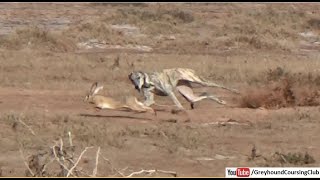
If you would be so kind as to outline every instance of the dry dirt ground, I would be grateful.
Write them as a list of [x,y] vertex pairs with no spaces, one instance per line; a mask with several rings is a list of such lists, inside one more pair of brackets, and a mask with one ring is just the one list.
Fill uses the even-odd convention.
[[[286,166],[319,166],[320,160],[319,122],[320,114],[320,76],[319,45],[318,41],[320,24],[319,4],[235,4],[214,3],[202,4],[148,4],[58,3],[0,3],[0,128],[0,176],[128,176],[133,172],[156,169],[175,172],[177,177],[224,177],[225,167]],[[126,77],[131,70],[153,71],[175,67],[190,67],[207,79],[240,90],[241,96],[217,88],[197,87],[195,91],[212,93],[229,103],[226,107],[207,100],[197,103],[194,110],[178,95],[188,113],[171,114],[172,107],[153,106],[157,111],[157,117],[151,114],[112,110],[95,111],[93,105],[82,102],[93,81],[98,81],[106,86],[101,93],[121,100],[126,95],[132,94],[142,99]],[[164,172],[142,173],[134,176],[173,176]],[[159,104],[174,105],[168,97],[155,97]]]

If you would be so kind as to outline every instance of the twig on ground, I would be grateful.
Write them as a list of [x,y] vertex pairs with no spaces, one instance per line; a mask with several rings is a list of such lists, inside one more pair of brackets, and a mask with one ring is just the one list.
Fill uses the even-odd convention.
[[[86,175],[87,176],[91,176],[89,174],[85,172],[81,169],[82,170],[79,169],[73,170],[76,172],[80,172]],[[70,162],[68,163],[72,163],[70,164],[75,165],[75,161],[74,163],[73,159],[67,159],[66,160]]]
[[22,158],[24,162],[25,165],[29,171],[32,176],[34,177],[35,175],[30,168],[24,156],[24,154],[21,148],[19,150]]
[[121,172],[124,171],[129,168],[127,167],[126,167],[124,168],[123,169],[119,171],[117,170],[118,173],[124,177],[126,176]]
[[132,176],[144,173],[152,174],[156,172],[161,172],[161,173],[173,175],[175,178],[177,175],[177,173],[172,171],[157,170],[142,170],[140,171],[131,173],[130,175],[126,176],[127,177],[132,177]]
[[56,158],[52,158],[48,163],[44,165],[41,173],[43,174],[45,171],[47,166],[52,163],[55,159]]
[[[106,158],[102,155],[101,154],[102,159],[108,162],[108,164],[111,166],[112,174],[115,170],[116,172],[117,173],[110,176],[116,176],[114,175],[119,174],[123,177],[125,177],[125,175],[121,172],[115,168],[114,168],[112,163],[111,163],[109,159]],[[127,166],[126,168],[125,168],[122,170],[120,171],[122,171],[128,168]]]
[[69,142],[71,149],[72,153],[71,156],[72,160],[74,157],[74,153],[75,147],[73,145],[72,139],[72,135],[70,131],[68,132]]
[[60,140],[60,151],[63,152],[63,141],[61,137]]
[[161,135],[167,139],[169,139],[167,135],[161,130],[159,131]]
[[100,151],[100,147],[99,147],[96,154],[96,161],[95,168],[94,168],[92,176],[95,177],[96,177],[98,168],[98,162]]
[[288,163],[288,161],[286,159],[283,154],[279,154],[282,160],[286,163]]
[[243,125],[248,126],[251,124],[245,123],[231,122],[224,122],[218,121],[216,122],[202,123],[201,122],[200,126],[204,126],[204,127],[212,125],[222,125],[223,126],[228,124],[231,125]]
[[68,134],[70,146],[73,147],[72,138],[71,132],[69,130]]
[[[62,161],[63,165],[65,161],[63,150],[63,141],[61,137],[60,140],[60,150],[61,156],[60,157]],[[65,171],[64,170],[63,175],[65,175]]]
[[29,126],[24,122],[22,121],[20,117],[18,117],[18,122],[19,122],[26,127],[27,127],[27,128],[35,137],[36,134],[35,133],[30,126]]
[[175,177],[177,177],[177,172],[171,171],[157,170],[155,171],[160,172],[166,174],[170,174],[174,176]]
[[[55,150],[56,145],[55,144],[52,148],[53,152],[54,155],[56,160],[63,168],[69,172],[71,171],[69,170],[68,169],[63,163],[60,162],[59,156],[58,158],[56,151]],[[73,175],[74,175],[72,172],[70,173]]]

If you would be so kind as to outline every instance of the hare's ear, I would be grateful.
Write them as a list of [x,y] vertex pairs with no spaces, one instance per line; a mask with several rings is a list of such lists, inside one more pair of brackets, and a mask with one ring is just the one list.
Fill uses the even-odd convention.
[[93,83],[90,90],[90,94],[93,94],[94,91],[97,87],[98,83],[96,82],[94,83]]
[[96,88],[94,89],[92,94],[94,95],[98,93],[99,91],[103,89],[103,86],[102,85],[98,85],[98,83],[96,83]]

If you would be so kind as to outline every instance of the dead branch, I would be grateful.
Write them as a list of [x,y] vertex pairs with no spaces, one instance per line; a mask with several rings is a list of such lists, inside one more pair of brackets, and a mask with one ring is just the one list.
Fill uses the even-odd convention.
[[[63,141],[61,137],[60,140],[60,151],[63,155]],[[64,164],[65,159],[64,156],[61,156],[61,158]]]
[[161,135],[167,139],[169,139],[167,135],[161,130],[159,131]]
[[111,161],[103,156],[101,156],[103,159],[104,160],[108,162],[108,163],[111,167],[112,172],[116,171],[116,173],[110,176],[115,176],[117,174],[122,175],[120,176],[124,177],[126,176],[121,172],[126,170],[127,169],[129,168],[127,167],[126,167],[121,170],[117,170],[117,169],[112,166],[114,165],[110,162]]
[[100,147],[99,147],[96,154],[96,161],[95,168],[94,168],[92,176],[95,177],[96,177],[97,172],[98,168],[98,162],[100,151]]
[[[86,175],[87,176],[91,176],[89,174],[85,172],[81,169],[79,171],[78,169],[73,171],[78,172],[80,172]],[[66,159],[67,161],[73,165],[75,165],[75,161],[74,163],[73,159]]]
[[69,130],[68,134],[70,146],[73,147],[72,138],[71,132]]
[[[102,157],[101,155],[102,159],[106,161],[111,167],[112,172],[112,174],[115,170],[116,172],[117,173],[110,176],[116,176],[114,175],[119,174],[123,177],[125,177],[125,175],[121,172],[117,170],[117,169],[113,167],[113,165],[110,161],[110,160],[106,158],[102,155]],[[129,167],[124,168],[126,169]]]
[[288,162],[284,156],[283,154],[280,154],[281,159],[286,163],[288,163]]
[[118,171],[117,172],[124,177],[126,176],[121,172],[124,171],[129,168],[127,167],[123,168],[122,170]]
[[60,165],[61,166],[71,174],[73,175],[71,171],[70,173],[70,169],[69,171],[68,168],[62,163],[60,161],[59,157],[58,157],[56,152],[55,149],[56,145],[55,144],[52,148],[53,152],[54,155],[56,160]]
[[24,154],[21,148],[19,149],[20,153],[20,154],[23,160],[25,165],[32,176],[34,177],[35,175],[30,168],[24,156]]
[[60,151],[63,152],[63,141],[61,137],[60,140]]
[[36,134],[35,133],[30,126],[29,126],[24,122],[22,121],[20,117],[18,117],[18,122],[19,122],[26,127],[27,127],[27,128],[35,137]]
[[72,174],[73,169],[76,168],[76,167],[80,161],[83,155],[88,149],[92,148],[94,147],[86,147],[81,153],[78,159],[74,165],[69,171],[67,175],[67,177],[71,176],[69,175]]
[[152,174],[158,172],[166,174],[174,175],[172,176],[176,177],[177,175],[177,173],[172,171],[157,170],[142,170],[140,171],[131,173],[130,175],[126,176],[127,177],[132,177],[132,176],[144,173]]
[[70,147],[71,147],[72,153],[71,158],[75,157],[74,156],[74,150],[75,150],[73,145],[71,132],[69,130],[68,134]]
[[170,174],[174,176],[175,177],[177,177],[177,173],[173,171],[169,171],[159,170],[155,170],[158,172],[166,174]]
[[41,173],[43,174],[45,171],[47,166],[52,163],[55,159],[56,158],[52,158],[48,163],[44,165]]
[[248,126],[251,124],[245,123],[231,122],[226,121],[228,122],[224,122],[216,121],[218,122],[203,123],[200,124],[200,126],[207,127],[205,126],[216,125],[220,125],[224,126],[228,124],[231,125],[243,125]]

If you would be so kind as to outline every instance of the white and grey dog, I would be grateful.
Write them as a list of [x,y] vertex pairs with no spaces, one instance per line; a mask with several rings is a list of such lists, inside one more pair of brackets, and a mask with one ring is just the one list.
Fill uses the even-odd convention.
[[146,106],[150,106],[155,103],[154,99],[154,95],[165,96],[169,96],[180,110],[183,110],[184,108],[178,100],[174,92],[176,90],[188,101],[191,103],[191,108],[193,108],[194,103],[203,99],[210,99],[215,101],[221,104],[226,104],[225,102],[212,95],[205,93],[199,96],[194,95],[191,87],[191,83],[196,83],[204,86],[213,87],[217,87],[225,89],[235,93],[239,93],[237,90],[228,88],[218,84],[211,82],[209,82],[200,77],[196,75],[194,70],[186,68],[174,68],[172,69],[165,69],[161,72],[156,72],[148,73],[140,71],[134,71],[130,73],[128,77],[138,91],[143,93],[145,99],[144,103]]

